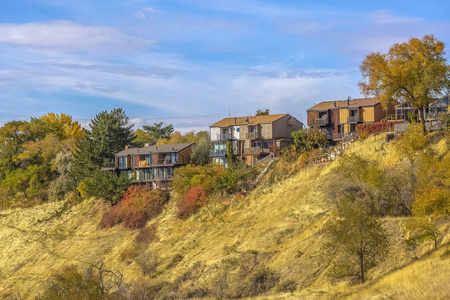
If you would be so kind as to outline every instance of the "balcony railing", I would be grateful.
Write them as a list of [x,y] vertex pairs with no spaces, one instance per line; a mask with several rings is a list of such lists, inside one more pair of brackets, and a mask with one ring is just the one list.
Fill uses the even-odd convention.
[[171,159],[157,159],[153,161],[153,165],[157,165],[170,164],[177,164],[178,162],[177,160]]
[[348,116],[347,121],[349,123],[356,123],[360,120],[359,119],[358,115],[354,115],[356,116]]
[[250,132],[246,133],[246,139],[259,139],[261,136],[259,132]]
[[216,157],[225,156],[226,154],[226,150],[224,149],[214,149],[209,151],[211,157],[216,156]]
[[328,119],[329,118],[319,118],[317,119],[316,120],[316,126],[327,126],[329,124]]
[[245,148],[244,151],[244,155],[256,155],[265,154],[269,154],[270,152],[269,148],[253,147],[249,147],[251,148]]
[[218,134],[217,136],[217,140],[220,141],[226,141],[230,139],[231,139],[231,135],[229,134]]
[[115,169],[116,167],[114,162],[109,162],[111,163],[107,163],[103,164],[102,168],[105,169]]
[[342,140],[343,136],[344,136],[343,133],[332,133],[332,139],[333,141]]

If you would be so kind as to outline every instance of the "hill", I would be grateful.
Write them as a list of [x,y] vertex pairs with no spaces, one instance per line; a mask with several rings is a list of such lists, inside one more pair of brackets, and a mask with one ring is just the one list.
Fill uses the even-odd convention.
[[[391,250],[388,259],[370,271],[366,284],[351,284],[343,280],[331,280],[328,275],[330,260],[321,247],[324,242],[323,228],[335,206],[328,195],[329,174],[339,160],[330,164],[307,165],[290,177],[274,181],[272,174],[280,171],[276,164],[263,181],[245,198],[226,198],[210,204],[185,222],[176,218],[177,206],[175,201],[171,200],[163,213],[147,224],[147,236],[143,230],[132,231],[119,226],[108,229],[99,229],[98,224],[108,205],[92,198],[69,208],[65,202],[48,203],[37,207],[5,211],[0,216],[0,295],[30,299],[42,292],[46,279],[65,266],[74,264],[83,269],[102,263],[108,268],[123,274],[125,285],[132,287],[150,285],[155,287],[169,299],[196,298],[255,297],[265,299],[448,299],[450,295],[450,259],[448,218],[439,224],[443,233],[438,251],[433,251],[433,244],[426,242],[416,249],[416,254],[408,250],[404,242],[406,217],[386,217],[381,220],[390,235]],[[391,144],[381,135],[353,143],[346,151],[347,154],[358,154],[382,166],[392,165],[401,159]],[[440,139],[431,146],[440,154],[449,152],[446,139]],[[276,286],[267,293],[258,296],[258,282],[262,277],[264,284]],[[289,286],[295,286],[295,291],[291,294]]]

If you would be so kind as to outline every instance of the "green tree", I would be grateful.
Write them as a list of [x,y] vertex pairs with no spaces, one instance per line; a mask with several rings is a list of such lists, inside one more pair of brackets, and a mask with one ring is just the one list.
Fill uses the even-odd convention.
[[349,277],[358,279],[364,284],[369,270],[375,266],[387,256],[389,249],[389,239],[379,220],[369,214],[368,208],[357,200],[353,195],[345,195],[341,198],[339,208],[334,214],[330,221],[327,222],[324,228],[324,232],[329,241],[323,245],[325,249],[334,259],[330,271],[331,276],[336,278]]
[[291,135],[294,140],[294,144],[299,151],[303,152],[308,151],[325,146],[328,142],[324,133],[320,131],[316,126],[312,128],[303,130],[297,130],[292,132]]
[[363,80],[358,84],[361,91],[366,95],[379,96],[381,101],[384,105],[392,101],[402,103],[406,102],[411,104],[418,108],[420,120],[424,129],[425,123],[424,110],[428,105],[445,91],[449,89],[450,68],[447,64],[447,60],[445,56],[445,44],[434,37],[434,35],[426,35],[422,39],[412,38],[407,42],[401,43],[396,43],[390,47],[388,53],[382,54],[378,52],[368,54],[360,66],[362,74]]
[[191,154],[191,163],[197,165],[206,165],[210,163],[211,159],[209,155],[209,152],[212,148],[212,144],[209,138],[210,137],[203,137],[195,146]]
[[148,135],[147,137],[149,141],[149,143],[154,144],[156,144],[157,140],[160,139],[169,139],[171,134],[175,131],[174,130],[172,124],[170,124],[167,126],[163,126],[163,122],[159,122],[161,123],[156,123],[155,122],[153,126],[148,125],[144,125],[143,127],[143,131]]
[[108,172],[97,169],[92,175],[92,178],[84,181],[86,185],[86,191],[89,196],[91,196],[108,201],[113,205],[117,204],[123,196],[124,192],[131,184],[131,179],[129,179],[123,175],[118,176],[110,172]]

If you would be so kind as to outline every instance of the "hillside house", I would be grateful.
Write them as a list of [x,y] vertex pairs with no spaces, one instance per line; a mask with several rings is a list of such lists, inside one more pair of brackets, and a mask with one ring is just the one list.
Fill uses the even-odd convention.
[[386,118],[388,114],[393,114],[394,110],[393,105],[389,104],[387,110],[384,110],[378,98],[361,98],[351,99],[350,96],[347,100],[329,101],[324,101],[314,106],[307,110],[308,127],[319,126],[327,135],[327,139],[337,142],[348,136],[356,134],[356,127],[358,124],[378,122]]
[[275,114],[269,115],[225,118],[215,123],[210,126],[210,137],[213,144],[213,148],[210,153],[212,160],[222,164],[228,165],[227,148],[227,144],[232,147],[233,154],[236,159],[245,161],[248,165],[253,166],[259,160],[272,153],[277,149],[284,148],[292,143],[291,133],[295,130],[303,129],[303,124],[294,117],[288,114]]
[[147,145],[140,148],[134,148],[129,146],[115,155],[115,163],[113,167],[102,169],[113,171],[119,174],[123,174],[134,180],[132,184],[148,184],[155,188],[167,188],[168,184],[172,179],[174,169],[190,163],[191,157],[191,153],[194,143],[181,143],[179,144],[169,144],[157,146],[151,146]]

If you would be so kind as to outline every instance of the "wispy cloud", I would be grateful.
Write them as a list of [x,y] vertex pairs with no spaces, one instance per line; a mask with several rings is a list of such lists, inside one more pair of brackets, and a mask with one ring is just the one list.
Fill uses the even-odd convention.
[[85,26],[61,19],[42,23],[8,24],[0,24],[0,43],[3,43],[34,48],[68,51],[83,51],[98,50],[109,51],[137,49],[141,49],[155,44],[155,42],[138,37],[126,34],[117,29],[103,26]]
[[58,68],[76,70],[81,70],[101,72],[114,74],[128,76],[132,76],[147,77],[165,79],[170,79],[174,77],[177,73],[181,73],[181,71],[169,68],[142,68],[134,66],[107,65],[86,65],[74,64],[58,63],[54,63],[50,65]]
[[406,23],[416,23],[421,22],[424,20],[421,18],[404,16],[396,14],[389,10],[377,10],[369,14],[369,19],[372,23],[377,24],[385,24]]

